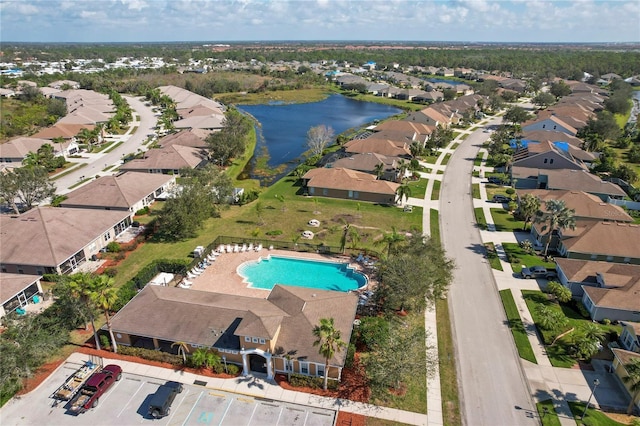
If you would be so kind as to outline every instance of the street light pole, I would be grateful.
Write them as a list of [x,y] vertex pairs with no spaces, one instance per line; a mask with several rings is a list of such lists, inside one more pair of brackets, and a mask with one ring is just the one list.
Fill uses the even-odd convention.
[[585,409],[582,415],[582,419],[584,419],[585,416],[590,404],[590,402],[594,394],[597,387],[600,383],[598,379],[596,377],[593,382],[594,387],[593,388],[591,391],[591,393],[586,405]]

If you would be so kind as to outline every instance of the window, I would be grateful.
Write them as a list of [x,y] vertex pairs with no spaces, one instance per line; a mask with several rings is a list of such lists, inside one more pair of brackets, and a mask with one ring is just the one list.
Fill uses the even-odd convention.
[[543,162],[544,162],[545,165],[548,161],[548,160],[546,157]]
[[293,372],[294,370],[294,360],[289,360],[285,358],[284,361],[284,367],[285,371],[289,372]]
[[107,231],[104,235],[104,241],[109,241],[110,239],[110,231]]
[[246,342],[251,342],[251,337],[247,336],[246,335],[244,339],[245,341]]
[[596,260],[598,256],[596,255],[598,254],[591,254],[590,259],[592,260]]
[[552,164],[553,164],[554,160],[555,159],[550,159],[549,163]]
[[610,255],[606,257],[606,261],[610,262],[613,261],[613,256],[610,256]]
[[265,344],[266,342],[264,338],[260,338],[259,341],[260,344]]
[[316,375],[319,376],[324,376],[325,374],[325,365],[323,364],[316,364]]
[[585,295],[585,296],[583,299],[583,303],[588,310],[591,310],[592,306],[593,308],[593,303],[589,297]]
[[258,343],[259,341],[260,340],[256,337],[253,337],[252,340],[253,343]]
[[327,196],[328,194],[328,189],[324,188],[322,192],[323,196]]
[[309,363],[307,362],[300,362],[300,368],[299,370],[301,374],[309,375]]
[[546,124],[543,124],[542,127],[544,130],[546,128]]
[[353,194],[353,198],[358,199],[359,197],[359,193],[358,191],[354,191]]
[[315,192],[315,188],[313,187],[309,187],[309,192],[312,196]]
[[350,190],[348,192],[348,198],[353,198],[353,192],[354,191]]
[[631,261],[630,257],[625,257],[623,261],[625,263],[630,263],[630,259]]

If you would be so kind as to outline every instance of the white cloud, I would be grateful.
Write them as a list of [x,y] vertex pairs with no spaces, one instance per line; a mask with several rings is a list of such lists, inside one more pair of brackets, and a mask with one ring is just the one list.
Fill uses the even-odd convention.
[[143,0],[120,0],[123,5],[127,6],[127,9],[140,11],[143,9],[148,7],[148,4]]

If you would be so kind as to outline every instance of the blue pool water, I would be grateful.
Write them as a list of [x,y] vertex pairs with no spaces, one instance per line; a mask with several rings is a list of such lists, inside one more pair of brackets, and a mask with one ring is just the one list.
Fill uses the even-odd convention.
[[276,284],[345,292],[357,289],[367,284],[367,278],[362,274],[352,269],[345,263],[328,262],[275,256],[269,256],[268,258],[244,263],[238,267],[237,272],[248,282],[250,287],[255,288],[271,290]]

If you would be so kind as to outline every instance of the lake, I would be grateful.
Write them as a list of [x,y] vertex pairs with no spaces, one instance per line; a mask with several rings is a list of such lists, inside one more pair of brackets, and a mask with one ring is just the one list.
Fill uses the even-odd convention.
[[258,138],[256,151],[254,156],[261,155],[265,146],[270,157],[267,163],[272,168],[285,164],[287,169],[280,176],[290,172],[301,160],[301,155],[308,150],[306,143],[306,134],[310,128],[319,125],[326,125],[332,127],[336,136],[349,129],[362,127],[376,120],[380,120],[402,112],[402,110],[391,106],[368,102],[357,101],[341,95],[332,95],[322,101],[310,103],[283,104],[242,105],[236,106],[239,110],[247,113],[254,117],[261,125],[256,128]]

